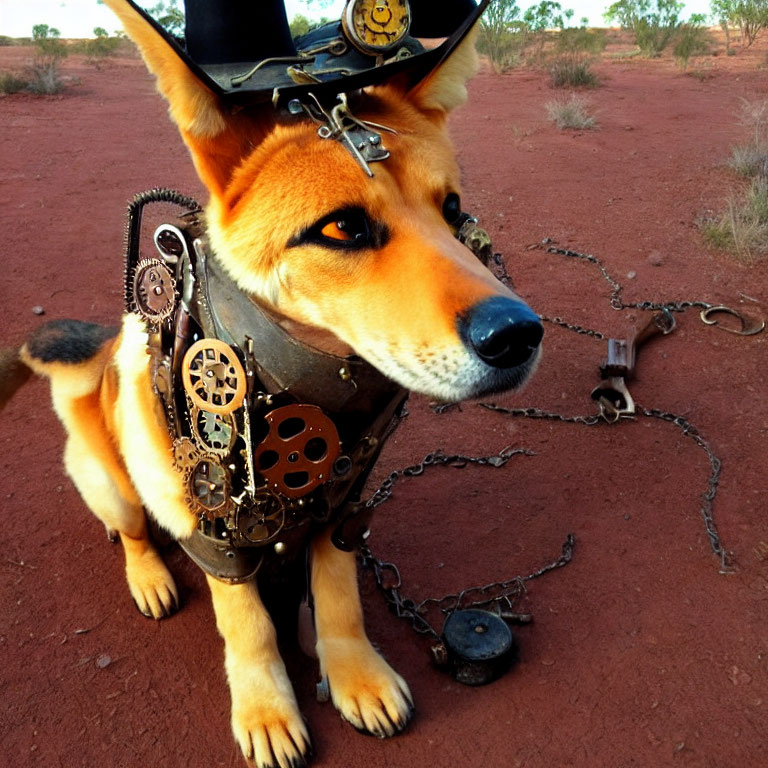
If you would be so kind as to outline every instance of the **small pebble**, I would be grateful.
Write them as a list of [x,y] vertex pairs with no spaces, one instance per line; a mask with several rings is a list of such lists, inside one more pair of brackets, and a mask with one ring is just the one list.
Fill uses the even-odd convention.
[[634,279],[636,276],[636,271],[632,270],[628,272],[626,276],[629,279]]
[[96,664],[98,668],[103,669],[110,665],[112,661],[109,655],[104,654],[97,657]]
[[653,266],[663,266],[664,260],[662,255],[659,251],[655,250],[648,255],[647,259],[648,263]]
[[45,310],[42,306],[38,305],[34,305],[32,309],[32,313],[36,315],[43,315],[45,314]]

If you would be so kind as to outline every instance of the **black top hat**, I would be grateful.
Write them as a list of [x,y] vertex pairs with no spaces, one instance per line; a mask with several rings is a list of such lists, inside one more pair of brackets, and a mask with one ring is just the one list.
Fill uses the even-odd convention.
[[[128,0],[157,30],[204,83],[225,100],[244,105],[269,101],[279,107],[311,90],[319,100],[382,82],[402,73],[415,85],[437,67],[460,42],[488,4],[487,0],[348,0],[341,19],[324,25],[296,39],[292,39],[283,0],[185,0],[185,32],[183,41],[172,37],[144,10]],[[416,38],[448,38],[430,50],[426,50]]]

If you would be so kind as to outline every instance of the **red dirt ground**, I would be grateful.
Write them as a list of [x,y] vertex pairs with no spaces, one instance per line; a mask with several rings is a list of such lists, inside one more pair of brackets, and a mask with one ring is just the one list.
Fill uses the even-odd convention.
[[[768,694],[768,542],[764,461],[768,423],[764,381],[768,333],[744,339],[705,327],[692,310],[679,317],[679,331],[643,350],[633,392],[641,404],[683,414],[700,428],[724,463],[715,517],[737,566],[734,575],[720,575],[698,511],[708,472],[705,454],[671,425],[646,419],[595,428],[506,418],[469,404],[439,417],[419,398],[412,399],[411,416],[386,448],[378,473],[413,462],[438,445],[448,451],[493,452],[509,444],[534,450],[534,457],[516,457],[506,469],[440,469],[401,486],[375,519],[372,548],[401,565],[408,595],[422,597],[528,572],[556,557],[568,531],[578,543],[572,564],[531,583],[525,605],[536,621],[518,630],[522,659],[510,674],[487,688],[466,688],[431,668],[425,642],[390,615],[368,580],[364,592],[369,632],[411,684],[419,711],[407,733],[385,743],[358,735],[314,695],[316,666],[294,649],[285,654],[317,749],[315,766],[550,767],[703,766],[717,768],[765,765]],[[741,99],[768,98],[768,83],[757,53],[699,61],[699,78],[678,72],[669,61],[606,60],[597,67],[605,85],[587,94],[601,127],[595,132],[558,132],[545,118],[544,103],[555,95],[539,71],[479,76],[471,87],[470,104],[451,120],[465,176],[465,204],[488,227],[521,292],[536,310],[623,337],[641,320],[636,313],[611,310],[608,287],[595,267],[526,248],[544,238],[599,256],[624,287],[626,300],[704,299],[768,313],[768,265],[746,266],[703,247],[695,220],[722,205],[737,182],[726,163],[732,145],[745,138],[737,119]],[[222,647],[202,575],[176,548],[167,554],[183,595],[183,610],[170,620],[152,624],[135,611],[124,582],[122,554],[86,509],[61,469],[62,434],[41,381],[22,389],[3,415],[1,576],[0,763],[11,766],[242,766],[230,729]],[[140,61],[123,57],[97,70],[73,56],[64,69],[81,80],[62,97],[0,97],[3,346],[17,344],[38,321],[31,308],[41,304],[48,318],[67,316],[113,323],[121,311],[122,238],[125,203],[134,193],[160,184],[204,198],[185,151]],[[593,412],[589,396],[606,343],[547,326],[544,364],[525,392],[499,401],[577,414]],[[0,48],[0,65],[18,65],[30,51]]]

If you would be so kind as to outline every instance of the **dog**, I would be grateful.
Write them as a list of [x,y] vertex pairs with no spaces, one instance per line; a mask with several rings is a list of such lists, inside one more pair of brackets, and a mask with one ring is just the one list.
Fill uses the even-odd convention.
[[[364,90],[356,104],[356,116],[367,123],[388,126],[387,145],[392,154],[369,179],[341,142],[320,140],[312,121],[280,122],[265,108],[228,110],[147,21],[125,0],[104,0],[120,19],[153,74],[210,197],[206,212],[207,233],[217,262],[245,295],[274,313],[283,329],[331,355],[361,357],[398,385],[443,401],[456,401],[520,387],[535,369],[540,355],[541,327],[535,314],[455,237],[453,223],[460,208],[460,174],[446,127],[448,114],[466,100],[466,83],[477,67],[471,35],[430,75],[413,87],[398,78]],[[199,525],[172,459],[173,449],[151,374],[147,324],[130,312],[114,330],[76,321],[53,321],[34,332],[13,359],[3,363],[6,400],[30,370],[50,379],[53,406],[67,431],[64,466],[88,507],[122,542],[128,588],[140,612],[157,620],[170,615],[178,606],[177,586],[150,538],[145,511],[176,540],[187,540]],[[401,732],[410,718],[414,702],[407,684],[372,646],[365,634],[354,553],[335,547],[330,526],[315,532],[308,546],[317,656],[335,708],[357,729],[383,737]],[[254,581],[227,583],[206,573],[224,651],[232,704],[232,729],[245,757],[259,766],[303,766],[310,752],[310,738],[278,650],[275,628]]]

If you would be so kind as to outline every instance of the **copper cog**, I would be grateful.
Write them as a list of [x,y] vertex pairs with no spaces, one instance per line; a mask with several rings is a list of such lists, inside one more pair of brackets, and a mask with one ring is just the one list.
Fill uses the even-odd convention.
[[274,409],[265,416],[269,429],[267,436],[254,452],[255,467],[267,481],[271,489],[291,498],[298,498],[307,494],[329,479],[333,465],[340,452],[340,442],[334,423],[315,405],[290,405]]
[[137,309],[142,316],[151,323],[160,323],[172,314],[176,303],[175,288],[175,281],[167,266],[157,259],[146,259],[138,262],[135,270],[133,282],[133,298]]

